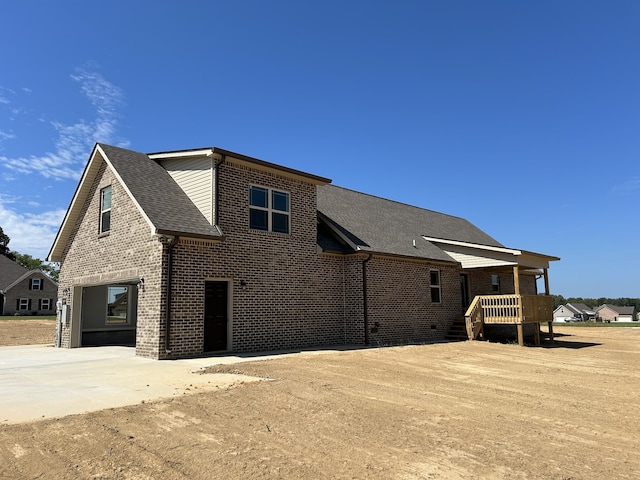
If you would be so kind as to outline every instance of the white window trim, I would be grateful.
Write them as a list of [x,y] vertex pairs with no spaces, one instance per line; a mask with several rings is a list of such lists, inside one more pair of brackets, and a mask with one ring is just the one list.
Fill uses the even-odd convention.
[[[47,298],[43,298],[45,299],[41,299],[41,310],[50,310],[51,308],[51,300]],[[46,307],[45,305],[46,303]]]
[[18,310],[20,311],[24,311],[29,310],[29,299],[27,298],[20,298],[19,301],[19,306]]
[[31,289],[34,290],[41,290],[42,280],[43,279],[37,278],[32,278],[31,281]]
[[[437,269],[431,269],[429,272],[429,276],[430,290],[429,290],[431,302],[437,304],[442,304],[442,299],[441,276],[441,271]],[[432,284],[431,280],[433,272],[436,272],[438,277],[438,284],[436,285]],[[434,289],[438,289],[438,295],[439,301],[434,301],[432,293]]]
[[[291,195],[289,191],[259,185],[251,184],[249,190],[249,197],[248,202],[249,206],[249,210],[253,209],[267,212],[267,230],[253,228],[249,225],[251,230],[258,231],[267,231],[273,233],[285,235],[291,235]],[[267,190],[267,207],[256,206],[251,204],[251,190],[253,187]],[[273,213],[285,215],[287,218],[287,232],[274,232],[273,227]],[[273,192],[285,194],[287,195],[288,207],[287,211],[278,210],[273,208]]]
[[[113,193],[112,186],[108,185],[100,189],[100,209],[99,232],[101,234],[105,234],[109,232],[111,228],[110,226],[111,224],[111,206],[106,209],[103,208],[104,202],[104,193],[108,188],[111,192],[111,204],[113,200]],[[104,214],[109,212],[109,219],[110,217],[109,226],[109,230],[103,230],[103,222]]]

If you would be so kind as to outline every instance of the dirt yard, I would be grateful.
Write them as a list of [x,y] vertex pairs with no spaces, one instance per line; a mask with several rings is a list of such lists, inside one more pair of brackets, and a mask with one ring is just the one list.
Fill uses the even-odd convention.
[[0,425],[0,479],[64,478],[125,479],[318,479],[322,478],[351,479],[640,479],[640,456],[637,451],[640,428],[638,397],[640,390],[640,328],[579,328],[567,326],[556,329],[563,334],[554,345],[537,348],[479,342],[452,343],[311,354],[212,368],[213,372],[237,371],[270,379],[215,392],[194,394],[151,403],[19,425]]
[[55,320],[40,319],[26,320],[22,319],[10,320],[0,319],[0,346],[9,346],[35,344],[53,344],[55,333]]

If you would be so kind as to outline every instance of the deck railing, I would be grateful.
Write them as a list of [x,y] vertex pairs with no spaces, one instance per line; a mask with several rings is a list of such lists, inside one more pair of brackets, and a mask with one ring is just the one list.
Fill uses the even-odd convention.
[[543,295],[487,295],[485,296],[476,296],[465,314],[469,338],[474,340],[482,329],[482,324],[517,324],[550,322],[553,318],[553,300],[551,296]]

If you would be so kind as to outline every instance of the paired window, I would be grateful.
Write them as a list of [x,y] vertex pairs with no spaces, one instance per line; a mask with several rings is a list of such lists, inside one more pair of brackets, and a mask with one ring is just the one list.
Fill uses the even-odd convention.
[[441,285],[440,270],[430,270],[430,284],[431,302],[436,303],[441,303]]
[[100,192],[100,226],[99,233],[107,233],[110,229],[111,203],[112,191],[111,186],[103,188]]
[[264,187],[255,186],[251,186],[249,193],[250,217],[249,221],[251,229],[288,234],[290,233],[290,194],[286,192],[276,190]]
[[499,293],[500,291],[500,282],[499,275],[495,274],[491,274],[491,289],[492,293]]

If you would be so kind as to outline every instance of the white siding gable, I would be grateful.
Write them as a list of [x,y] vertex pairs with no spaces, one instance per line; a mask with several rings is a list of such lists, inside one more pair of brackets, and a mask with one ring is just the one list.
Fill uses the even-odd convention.
[[213,191],[214,177],[214,168],[213,159],[206,157],[197,157],[193,158],[183,158],[162,160],[161,164],[184,191],[206,218],[212,225],[214,221]]

